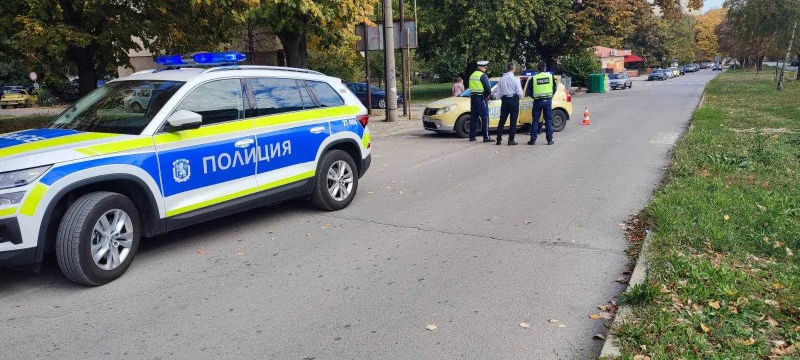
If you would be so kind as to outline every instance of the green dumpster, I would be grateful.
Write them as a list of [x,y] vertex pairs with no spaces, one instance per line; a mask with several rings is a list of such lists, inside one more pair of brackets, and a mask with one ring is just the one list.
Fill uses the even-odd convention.
[[606,86],[607,80],[606,74],[600,73],[596,74],[590,74],[588,78],[588,93],[604,93],[607,91]]

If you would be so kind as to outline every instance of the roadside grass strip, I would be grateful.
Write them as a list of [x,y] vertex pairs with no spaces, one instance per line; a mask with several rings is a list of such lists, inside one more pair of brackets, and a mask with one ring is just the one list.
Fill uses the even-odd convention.
[[13,117],[0,116],[0,134],[13,132],[30,129],[40,128],[46,125],[56,117],[52,115],[25,115],[27,116]]
[[641,215],[654,234],[648,253],[649,269],[646,283],[619,299],[633,305],[633,320],[617,322],[614,331],[624,359],[755,359],[800,357],[800,204],[800,81],[788,81],[783,92],[776,92],[773,76],[738,70],[724,72],[708,84],[703,106],[695,111],[690,128],[674,148],[674,162],[666,176],[665,182]]

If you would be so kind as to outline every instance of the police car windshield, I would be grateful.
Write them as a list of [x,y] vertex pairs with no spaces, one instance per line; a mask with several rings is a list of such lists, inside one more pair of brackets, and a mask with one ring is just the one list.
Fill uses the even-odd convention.
[[[470,90],[468,87],[466,90],[459,95],[459,97],[469,97],[470,95]],[[497,85],[498,81],[489,80],[491,81],[488,82],[490,83],[490,87],[493,88]]]
[[62,113],[50,124],[48,128],[69,129],[81,131],[139,135],[163,106],[185,82],[177,81],[133,80],[111,82],[93,91],[81,99],[73,106]]

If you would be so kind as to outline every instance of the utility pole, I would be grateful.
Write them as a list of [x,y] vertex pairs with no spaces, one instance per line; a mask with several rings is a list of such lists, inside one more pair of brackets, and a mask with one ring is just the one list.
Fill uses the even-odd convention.
[[365,80],[366,84],[367,104],[368,115],[372,115],[371,92],[370,67],[369,49],[368,32],[368,27],[365,21],[362,26],[363,26],[363,39],[364,43],[365,65]]
[[392,0],[383,0],[384,20],[384,35],[385,67],[386,91],[386,122],[392,122],[397,121],[397,97],[396,74],[395,68],[394,41],[393,17]]
[[780,75],[777,87],[777,91],[782,91],[784,86],[784,80],[786,64],[790,58],[791,54],[791,50],[797,27],[798,20],[795,20],[792,30],[791,35],[787,49],[785,60],[781,69]]
[[405,0],[399,0],[399,13],[401,28],[401,49],[402,73],[401,71],[402,83],[403,111],[403,116],[410,116],[410,106],[407,93],[410,91],[409,75],[408,57],[409,59],[408,37],[408,33],[405,26]]

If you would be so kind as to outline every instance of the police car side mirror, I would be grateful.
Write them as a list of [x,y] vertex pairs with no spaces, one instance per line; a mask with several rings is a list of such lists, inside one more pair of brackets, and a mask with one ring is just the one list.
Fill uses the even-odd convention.
[[179,110],[171,115],[167,120],[168,123],[171,130],[176,131],[182,130],[195,129],[199,128],[202,124],[202,115],[190,111],[184,110]]

